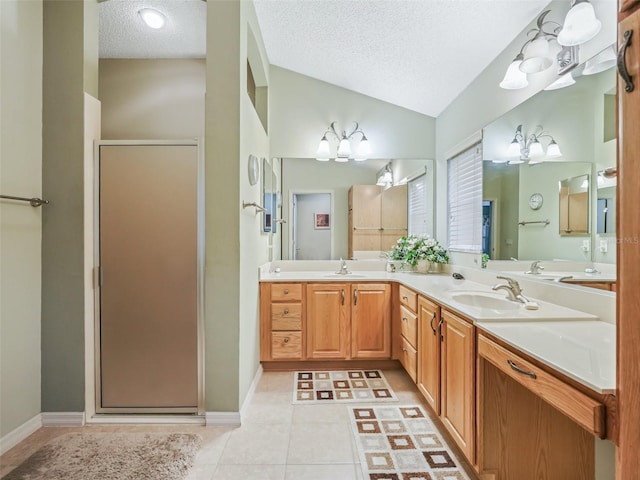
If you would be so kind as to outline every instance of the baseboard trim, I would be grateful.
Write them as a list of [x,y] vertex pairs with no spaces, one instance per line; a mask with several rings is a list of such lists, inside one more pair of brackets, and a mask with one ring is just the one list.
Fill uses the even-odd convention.
[[73,427],[84,426],[85,422],[85,412],[44,412],[41,414],[42,418],[42,427]]
[[249,406],[254,396],[256,388],[262,376],[263,372],[263,368],[261,364],[260,364],[257,369],[256,373],[245,398],[240,411],[240,417],[241,421],[246,414]]
[[205,422],[206,426],[241,426],[241,417],[240,412],[205,412]]
[[41,414],[37,414],[32,418],[16,428],[4,436],[0,438],[0,455],[2,455],[42,427],[42,419]]
[[151,415],[125,414],[121,415],[108,413],[110,414],[95,414],[86,420],[88,424],[117,424],[164,425],[169,424],[192,425],[205,425],[205,419],[203,416],[189,415],[178,415],[174,414],[162,415]]

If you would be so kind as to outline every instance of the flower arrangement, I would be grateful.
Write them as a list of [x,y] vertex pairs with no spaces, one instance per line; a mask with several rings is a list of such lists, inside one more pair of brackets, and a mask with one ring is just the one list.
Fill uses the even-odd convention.
[[397,240],[388,257],[393,260],[401,260],[410,265],[415,267],[419,260],[427,260],[433,263],[444,264],[448,263],[449,258],[446,249],[440,245],[438,241],[428,235],[411,235],[404,236]]

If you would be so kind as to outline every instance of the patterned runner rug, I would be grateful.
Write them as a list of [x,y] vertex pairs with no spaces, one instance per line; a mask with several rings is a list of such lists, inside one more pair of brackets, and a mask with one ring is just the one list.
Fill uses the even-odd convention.
[[349,407],[351,423],[355,438],[364,478],[370,480],[470,480],[467,475],[424,411],[420,406],[378,406],[374,407]]
[[344,371],[302,371],[294,372],[293,404],[319,404],[357,402],[397,401],[397,397],[387,382],[381,370],[346,370]]
[[42,447],[17,467],[2,478],[6,480],[168,480],[180,480],[186,477],[201,443],[200,435],[190,434],[94,433],[71,433],[59,437]]

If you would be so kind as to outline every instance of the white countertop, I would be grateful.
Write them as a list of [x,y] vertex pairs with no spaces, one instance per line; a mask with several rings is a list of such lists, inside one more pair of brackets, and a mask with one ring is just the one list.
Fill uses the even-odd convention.
[[595,391],[599,393],[614,393],[616,381],[615,360],[615,325],[601,321],[594,315],[536,299],[530,299],[539,304],[538,310],[526,310],[523,305],[507,310],[498,310],[468,305],[456,301],[453,292],[467,292],[485,295],[504,295],[504,292],[493,292],[489,286],[465,279],[457,280],[448,274],[389,273],[381,270],[361,271],[355,270],[349,275],[338,275],[329,270],[314,271],[310,270],[282,271],[278,273],[270,273],[264,268],[260,274],[260,282],[347,282],[370,281],[398,282],[435,301],[450,310],[471,319],[477,327],[490,333],[518,350],[522,351]]

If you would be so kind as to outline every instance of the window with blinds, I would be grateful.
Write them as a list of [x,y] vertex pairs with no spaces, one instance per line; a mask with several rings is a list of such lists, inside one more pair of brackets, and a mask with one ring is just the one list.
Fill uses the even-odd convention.
[[426,173],[408,182],[408,235],[424,235],[433,233],[427,231],[427,202]]
[[448,248],[453,251],[472,252],[476,253],[481,251],[482,241],[482,153],[481,144],[479,143],[448,160],[447,170],[448,178]]

